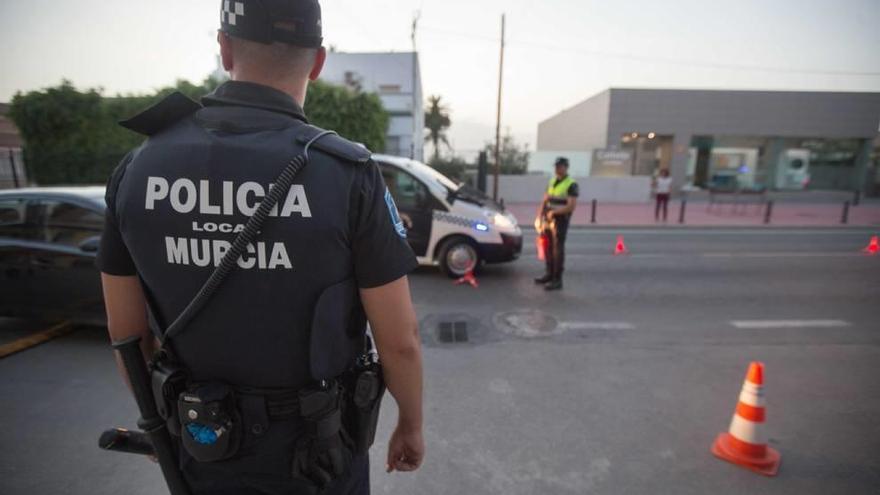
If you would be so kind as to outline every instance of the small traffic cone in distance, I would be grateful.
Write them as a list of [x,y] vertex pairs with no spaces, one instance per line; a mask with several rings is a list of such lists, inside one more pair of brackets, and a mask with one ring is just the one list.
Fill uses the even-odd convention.
[[724,460],[767,476],[775,476],[778,471],[781,459],[780,453],[767,445],[763,430],[765,419],[765,399],[763,389],[763,363],[752,362],[742,388],[737,406],[728,432],[719,434],[711,448],[713,454]]
[[870,241],[869,244],[863,251],[868,254],[873,255],[877,255],[880,250],[880,241],[878,241],[878,236],[873,236]]
[[466,283],[470,285],[474,288],[478,288],[479,284],[476,278],[475,278],[473,270],[470,270],[462,277],[455,281],[455,285],[461,285]]
[[617,241],[614,252],[615,255],[619,255],[628,253],[628,250],[625,244],[624,240],[624,236],[620,235],[617,237]]

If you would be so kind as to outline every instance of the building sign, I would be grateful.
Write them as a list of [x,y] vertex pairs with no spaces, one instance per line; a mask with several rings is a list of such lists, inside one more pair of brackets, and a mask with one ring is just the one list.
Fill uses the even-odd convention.
[[631,171],[633,157],[631,151],[625,150],[595,150],[593,160],[591,171],[591,176],[604,177],[610,177],[629,176]]

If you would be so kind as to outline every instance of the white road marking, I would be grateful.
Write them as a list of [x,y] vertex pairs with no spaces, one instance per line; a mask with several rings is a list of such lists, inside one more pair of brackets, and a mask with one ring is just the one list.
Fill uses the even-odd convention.
[[842,320],[744,320],[740,321],[731,321],[730,324],[739,329],[765,329],[788,328],[838,328],[851,326],[850,323]]
[[574,253],[570,254],[566,253],[566,259],[581,259],[612,256],[620,258],[679,258],[687,255],[677,254],[651,253],[627,253],[619,255],[615,255],[610,251],[606,253],[590,253],[592,254]]
[[750,252],[744,252],[742,253],[703,253],[702,256],[706,258],[809,258],[832,257],[850,257],[863,256],[863,253],[853,252]]
[[[610,250],[604,253],[566,253],[566,259],[584,259],[614,257],[623,259],[627,258],[642,259],[685,258],[700,257],[710,259],[733,259],[766,258],[790,259],[797,258],[860,258],[867,257],[864,253],[858,252],[751,252],[729,253],[725,252],[711,253],[690,253],[686,252],[674,253],[634,253],[630,252],[622,255],[616,255]],[[535,257],[535,253],[526,253],[525,255],[530,258]]]
[[697,227],[687,228],[652,229],[628,229],[623,227],[618,229],[610,228],[573,228],[569,230],[568,236],[592,236],[606,234],[624,234],[628,236],[652,235],[671,236],[702,236],[709,237],[717,235],[734,236],[746,235],[755,236],[781,236],[796,235],[801,236],[805,235],[814,236],[860,236],[869,235],[877,229],[867,228],[851,229],[843,227],[819,228],[815,230],[790,230],[769,228],[765,230],[758,229],[728,230],[717,230],[710,228],[701,228]]
[[567,330],[632,330],[636,328],[634,325],[626,322],[562,322],[559,324]]

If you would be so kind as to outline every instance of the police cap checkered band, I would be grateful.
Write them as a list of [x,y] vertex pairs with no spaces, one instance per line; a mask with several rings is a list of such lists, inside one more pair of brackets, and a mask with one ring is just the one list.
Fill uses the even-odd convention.
[[308,48],[319,48],[323,42],[322,33],[321,8],[317,0],[221,0],[221,30],[231,36],[267,44],[281,42]]

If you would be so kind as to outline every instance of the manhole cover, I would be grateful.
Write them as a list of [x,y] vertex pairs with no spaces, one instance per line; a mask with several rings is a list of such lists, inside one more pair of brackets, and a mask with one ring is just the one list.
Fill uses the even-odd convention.
[[442,343],[465,343],[469,341],[468,332],[468,326],[466,321],[441,321],[437,328],[437,340]]
[[493,320],[494,326],[499,330],[510,335],[523,338],[541,338],[559,335],[565,332],[566,328],[560,325],[558,321],[553,317],[539,310],[523,310],[496,314]]

